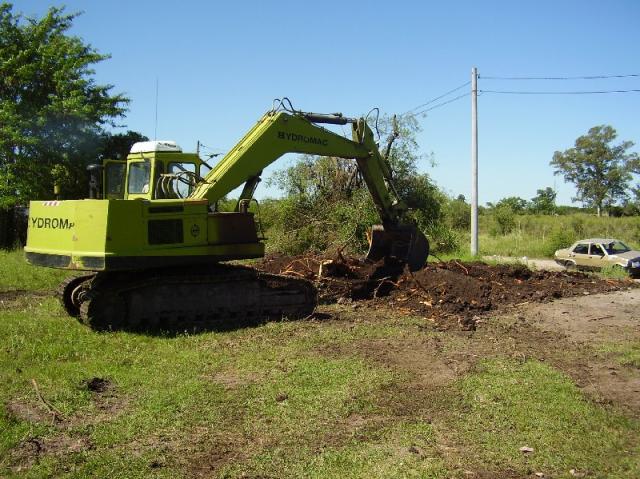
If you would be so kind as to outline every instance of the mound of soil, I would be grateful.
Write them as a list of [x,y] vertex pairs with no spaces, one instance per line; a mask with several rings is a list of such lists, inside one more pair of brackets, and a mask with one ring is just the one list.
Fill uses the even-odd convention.
[[532,302],[544,302],[563,297],[608,292],[636,286],[632,281],[619,281],[599,278],[578,272],[531,271],[525,265],[488,265],[480,262],[466,263],[454,261],[430,264],[413,274],[395,261],[367,262],[353,257],[289,256],[273,255],[267,257],[256,266],[260,269],[272,273],[284,274],[302,277],[314,282],[318,289],[320,303],[368,301],[375,305],[385,305],[409,314],[416,314],[436,320],[453,317],[464,327],[472,329],[480,314],[510,305]]

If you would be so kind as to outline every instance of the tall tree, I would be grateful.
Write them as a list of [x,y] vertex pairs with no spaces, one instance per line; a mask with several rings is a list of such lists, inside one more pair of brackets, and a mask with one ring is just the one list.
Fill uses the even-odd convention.
[[25,18],[19,13],[13,13],[13,6],[8,3],[0,3],[0,207],[26,202],[29,198],[50,198],[54,181],[63,184],[63,194],[71,195],[77,188],[87,163],[94,161],[101,149],[104,126],[113,126],[116,119],[124,114],[128,99],[120,94],[111,94],[112,85],[98,85],[94,79],[92,66],[108,58],[68,32],[78,14],[65,14],[63,8],[51,8],[41,19]]
[[626,197],[629,184],[632,177],[631,172],[638,161],[638,154],[627,151],[634,145],[632,141],[624,141],[617,144],[613,143],[617,136],[616,130],[608,125],[600,125],[590,129],[587,135],[580,136],[575,142],[575,146],[562,152],[556,151],[550,164],[554,167],[554,174],[563,176],[565,181],[573,183],[577,191],[577,196],[573,199],[580,201],[586,206],[595,207],[600,215],[603,208],[613,205],[617,201]]
[[549,215],[555,213],[556,206],[555,201],[556,201],[557,193],[551,187],[547,187],[544,189],[538,189],[535,197],[531,199],[531,205],[530,207],[533,212],[539,214],[547,214]]

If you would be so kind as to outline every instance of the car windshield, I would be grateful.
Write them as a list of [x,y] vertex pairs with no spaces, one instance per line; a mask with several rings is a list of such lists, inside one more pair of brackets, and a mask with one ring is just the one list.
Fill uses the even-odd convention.
[[630,249],[630,248],[620,241],[616,241],[606,244],[603,245],[609,255],[613,255],[623,253],[631,250]]

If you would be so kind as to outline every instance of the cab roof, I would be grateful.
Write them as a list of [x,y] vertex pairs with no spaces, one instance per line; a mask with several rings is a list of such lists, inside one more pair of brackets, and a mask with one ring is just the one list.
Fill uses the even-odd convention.
[[173,152],[182,153],[182,149],[175,141],[161,140],[163,141],[156,140],[152,141],[137,142],[133,144],[130,150],[131,154],[135,153],[156,152]]

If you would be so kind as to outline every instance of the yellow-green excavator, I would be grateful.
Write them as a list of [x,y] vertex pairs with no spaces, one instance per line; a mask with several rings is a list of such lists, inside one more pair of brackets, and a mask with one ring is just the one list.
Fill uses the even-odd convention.
[[[389,256],[404,262],[414,271],[424,266],[430,248],[425,237],[405,216],[406,208],[395,192],[389,164],[379,151],[371,130],[363,118],[353,119],[337,114],[304,113],[285,107],[281,106],[266,113],[246,135],[211,169],[195,154],[184,153],[172,142],[146,142],[134,144],[125,162],[108,160],[91,168],[90,199],[30,202],[28,238],[25,252],[27,261],[35,265],[87,271],[91,274],[71,277],[61,285],[60,295],[67,312],[96,329],[180,328],[184,324],[191,328],[208,328],[217,321],[244,321],[287,316],[293,318],[309,315],[316,306],[316,290],[310,282],[292,277],[262,273],[252,268],[229,264],[224,261],[263,257],[264,245],[248,207],[264,168],[286,153],[301,153],[354,159],[374,201],[382,223],[373,227],[368,259],[376,261]],[[217,212],[217,203],[230,192],[244,184],[234,212]],[[352,139],[344,138],[319,124],[352,125]]]

